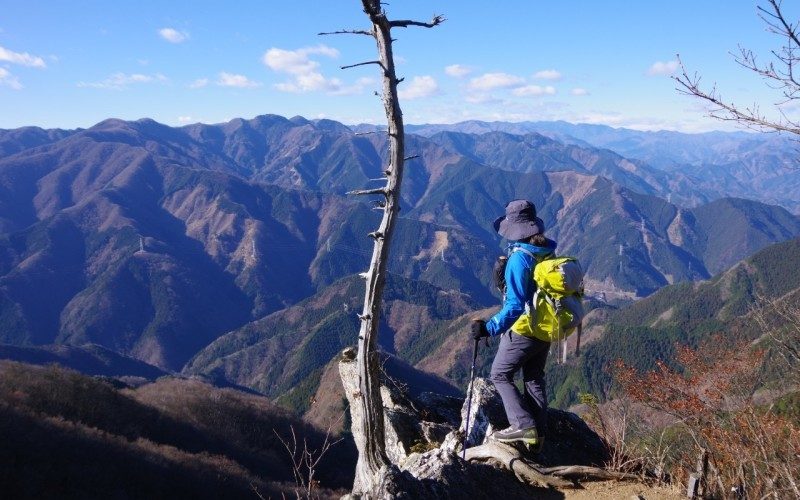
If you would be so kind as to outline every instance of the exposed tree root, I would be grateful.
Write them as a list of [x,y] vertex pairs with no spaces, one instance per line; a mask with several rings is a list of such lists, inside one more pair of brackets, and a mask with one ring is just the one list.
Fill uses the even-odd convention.
[[466,450],[466,461],[491,461],[511,471],[522,481],[535,486],[544,486],[558,488],[573,488],[577,485],[572,481],[581,480],[587,481],[599,480],[636,480],[640,478],[634,474],[610,471],[602,468],[576,465],[541,468],[531,463],[514,447],[498,442],[490,442]]
[[558,488],[571,488],[576,487],[574,483],[553,475],[542,474],[522,457],[521,453],[511,446],[497,442],[489,442],[466,450],[466,461],[492,461],[498,463],[515,474],[520,480],[534,486],[544,486]]

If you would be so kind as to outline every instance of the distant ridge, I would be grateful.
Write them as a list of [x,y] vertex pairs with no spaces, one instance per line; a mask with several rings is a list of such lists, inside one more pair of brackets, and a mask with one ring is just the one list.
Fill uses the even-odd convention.
[[149,380],[154,380],[161,376],[168,375],[166,371],[132,358],[122,355],[98,345],[73,346],[61,345],[48,345],[36,347],[22,347],[0,344],[0,359],[39,365],[57,364],[88,375],[112,377],[137,377]]
[[[262,337],[272,315],[287,315],[298,302],[332,293],[342,280],[364,271],[373,247],[365,234],[375,228],[377,202],[344,197],[350,189],[379,185],[386,157],[386,139],[378,133],[360,136],[338,122],[265,115],[213,125],[197,124],[174,128],[146,119],[131,121],[108,119],[86,130],[34,132],[35,140],[22,139],[28,133],[2,132],[16,153],[0,156],[0,343],[21,347],[92,344],[170,372],[178,372],[203,358],[199,371],[211,376],[224,366],[234,383],[281,395],[294,383],[310,383],[337,350],[353,341],[353,312],[336,306],[336,316],[312,318],[288,338],[300,343],[336,330],[335,340],[317,360],[301,354],[273,375],[257,380],[237,375],[216,352],[220,340],[248,328]],[[389,327],[400,336],[386,343],[401,357],[417,355],[424,332],[401,318],[452,318],[439,308],[470,302],[475,309],[498,304],[490,286],[492,263],[504,246],[490,224],[509,200],[522,197],[534,200],[551,236],[559,241],[559,251],[578,256],[587,268],[587,287],[597,302],[620,303],[646,296],[671,283],[707,278],[767,245],[800,234],[800,220],[782,208],[742,199],[721,199],[691,208],[662,199],[672,189],[691,194],[691,177],[667,174],[607,150],[557,141],[538,133],[518,136],[498,132],[481,136],[450,132],[434,139],[409,134],[406,147],[414,155],[404,180],[403,215],[393,244],[390,271],[402,279],[407,292],[419,298]],[[266,344],[277,359],[287,360],[288,348]]]
[[[719,131],[691,134],[672,131],[642,131],[595,124],[575,124],[562,121],[494,122],[472,120],[453,124],[406,125],[406,132],[429,137],[445,132],[456,132],[477,135],[498,132],[521,136],[538,133],[566,144],[610,150],[626,158],[640,160],[655,168],[674,175],[679,175],[694,179],[693,187],[706,201],[724,197],[741,197],[783,206],[796,214],[800,213],[800,171],[797,167],[797,147],[791,137],[785,135]],[[373,125],[354,125],[356,132],[379,129]],[[686,193],[676,192],[677,197]]]

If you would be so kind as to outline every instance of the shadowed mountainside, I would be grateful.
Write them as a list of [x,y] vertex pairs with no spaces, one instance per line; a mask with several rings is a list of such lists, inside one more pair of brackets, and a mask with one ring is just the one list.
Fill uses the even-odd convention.
[[[324,439],[322,434],[261,397],[226,389],[217,389],[201,382],[166,378],[135,389],[117,386],[60,368],[42,368],[0,360],[0,432],[3,444],[0,454],[0,480],[4,493],[14,497],[68,496],[73,497],[141,497],[190,496],[198,498],[253,498],[255,489],[265,496],[295,495],[289,456],[278,438],[291,441],[291,428],[317,450]],[[318,468],[316,476],[324,488],[318,491],[325,497],[334,497],[332,488],[345,488],[351,485],[353,466],[342,467],[342,463],[354,464],[356,456],[352,443],[343,442],[333,447]]]
[[0,358],[29,364],[42,365],[57,364],[69,369],[91,376],[119,377],[129,377],[137,379],[153,380],[168,374],[153,366],[132,358],[124,356],[97,345],[88,344],[80,347],[64,345],[47,345],[39,347],[20,347],[9,345],[0,345]]
[[[223,382],[251,388],[271,397],[285,396],[292,400],[291,406],[298,409],[307,409],[309,400],[316,390],[326,365],[346,347],[355,344],[358,320],[355,314],[363,301],[363,284],[359,277],[348,277],[294,306],[277,312],[220,337],[199,353],[187,365],[183,372],[188,375],[202,375],[217,383]],[[403,357],[430,331],[434,331],[454,318],[475,309],[475,303],[466,295],[440,289],[427,283],[389,275],[384,298],[380,343],[385,352]]]

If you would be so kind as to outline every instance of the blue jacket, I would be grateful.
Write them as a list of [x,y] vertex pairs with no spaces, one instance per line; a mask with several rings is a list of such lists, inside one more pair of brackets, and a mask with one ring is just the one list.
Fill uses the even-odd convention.
[[509,255],[505,271],[506,290],[502,309],[485,323],[490,336],[496,336],[506,332],[525,311],[525,304],[531,302],[536,286],[533,277],[533,270],[536,264],[536,260],[526,252],[520,251],[514,251],[514,247],[520,247],[536,255],[546,255],[552,253],[555,249],[555,244],[551,247],[540,247],[520,242],[510,244],[507,250]]

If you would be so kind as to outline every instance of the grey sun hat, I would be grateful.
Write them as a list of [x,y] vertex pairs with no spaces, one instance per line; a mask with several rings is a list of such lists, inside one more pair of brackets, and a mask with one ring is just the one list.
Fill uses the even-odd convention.
[[526,200],[513,200],[508,203],[505,208],[505,215],[500,217],[494,221],[494,228],[499,234],[508,240],[516,241],[528,238],[534,235],[544,233],[544,224],[542,220],[536,216],[536,210],[534,204]]

